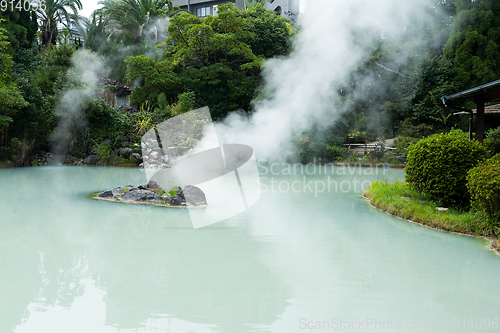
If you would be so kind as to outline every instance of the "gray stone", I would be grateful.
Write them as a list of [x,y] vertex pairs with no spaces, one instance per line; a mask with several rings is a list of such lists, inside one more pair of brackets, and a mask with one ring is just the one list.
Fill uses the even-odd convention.
[[113,198],[114,196],[112,190],[109,190],[105,191],[99,194],[98,197],[103,198]]
[[176,157],[180,155],[179,148],[177,147],[168,147],[168,154],[171,156]]
[[92,165],[96,164],[97,160],[97,156],[95,155],[90,155],[86,157],[83,161],[83,163],[87,164],[88,165]]
[[134,188],[134,186],[130,185],[126,185],[128,186],[119,186],[111,190],[114,196],[118,196],[123,195],[127,192]]
[[119,154],[124,156],[128,158],[132,153],[132,149],[128,148],[122,148],[118,150]]
[[182,194],[185,199],[187,205],[196,206],[200,206],[205,205],[207,204],[206,197],[203,191],[199,188],[195,186],[189,185],[188,185],[184,187],[184,189],[178,194]]
[[447,211],[448,209],[449,208],[441,207],[436,207],[436,210],[441,211]]
[[182,205],[186,205],[186,201],[182,194],[180,193],[173,196],[165,198],[165,203],[172,205],[180,206]]
[[156,189],[160,187],[159,186],[156,181],[149,181],[147,185],[148,188]]
[[162,197],[156,193],[151,191],[146,190],[136,189],[137,190],[129,191],[122,196],[122,200],[131,201],[145,201],[149,202],[154,201],[161,201]]
[[407,162],[407,158],[402,156],[396,156],[396,160],[401,163],[405,163]]
[[137,164],[140,164],[142,161],[141,155],[137,153],[132,153],[129,157],[130,162]]

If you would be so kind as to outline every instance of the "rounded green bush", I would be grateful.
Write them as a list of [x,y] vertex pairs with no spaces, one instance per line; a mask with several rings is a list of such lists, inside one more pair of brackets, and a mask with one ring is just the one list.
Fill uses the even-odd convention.
[[469,140],[465,134],[459,130],[455,130],[448,133],[436,134],[422,139],[415,144],[410,146],[407,158],[406,171],[405,178],[411,188],[418,191],[429,194],[433,199],[441,202],[441,204],[458,207],[464,207],[469,205],[470,199],[467,187],[467,171],[476,165],[486,157],[486,150],[480,143],[474,140]]
[[500,153],[487,160],[468,171],[467,184],[471,198],[471,205],[472,207],[486,212],[491,221],[500,222]]

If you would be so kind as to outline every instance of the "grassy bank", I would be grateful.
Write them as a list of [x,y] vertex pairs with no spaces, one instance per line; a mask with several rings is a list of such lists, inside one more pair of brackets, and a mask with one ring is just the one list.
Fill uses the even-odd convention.
[[435,208],[439,206],[427,197],[414,191],[410,190],[405,182],[398,181],[393,183],[378,181],[373,182],[364,195],[369,199],[372,205],[390,214],[437,229],[477,236],[481,236],[486,237],[492,240],[492,246],[499,250],[500,248],[500,239],[491,235],[491,223],[484,219],[481,212],[462,212],[451,208],[446,211],[440,211]]

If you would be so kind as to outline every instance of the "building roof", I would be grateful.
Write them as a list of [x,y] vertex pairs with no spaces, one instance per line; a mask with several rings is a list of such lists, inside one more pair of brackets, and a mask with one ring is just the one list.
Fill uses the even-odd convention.
[[490,102],[500,102],[500,79],[494,81],[481,85],[447,96],[446,95],[442,97],[443,104],[447,105],[446,104],[447,101],[460,101],[464,100],[471,99],[481,96],[483,102],[487,103]]
[[[485,111],[483,112],[487,115],[500,115],[500,104],[494,104],[496,105],[487,106],[485,107]],[[469,115],[469,112],[463,111],[461,112],[454,113],[454,115]],[[477,113],[477,109],[470,110],[475,114]]]

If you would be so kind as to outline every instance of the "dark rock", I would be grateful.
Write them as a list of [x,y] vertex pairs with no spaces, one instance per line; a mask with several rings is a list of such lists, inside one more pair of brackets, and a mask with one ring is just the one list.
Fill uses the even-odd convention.
[[137,165],[141,163],[142,162],[142,158],[140,154],[136,153],[132,153],[129,158],[129,160],[133,163],[137,164]]
[[156,201],[160,201],[164,199],[156,193],[146,190],[136,189],[138,190],[129,191],[122,196],[122,200],[131,201],[149,201],[147,202]]
[[98,197],[103,198],[113,198],[114,196],[112,190],[109,190],[105,191],[99,194]]
[[402,156],[396,156],[396,160],[401,163],[405,163],[407,162],[407,158]]
[[90,155],[88,156],[84,159],[83,163],[89,165],[95,165],[97,161],[97,156],[95,155]]
[[[135,187],[131,185],[126,185],[128,186],[119,186],[111,190],[114,196],[119,196],[123,195],[129,191],[130,191]],[[137,187],[136,189],[138,189]]]
[[185,200],[188,205],[197,206],[205,205],[207,204],[206,197],[203,191],[199,188],[195,186],[189,185],[188,185],[184,187],[184,188],[178,195],[182,194],[185,199]]
[[125,156],[125,157],[129,157],[132,153],[132,149],[128,148],[122,148],[118,150],[119,154]]
[[143,184],[145,185],[140,185],[139,184],[138,189],[142,189],[143,190],[147,189],[147,184]]
[[156,181],[149,181],[147,185],[148,188],[155,189],[159,188],[159,186]]
[[184,197],[180,192],[179,194],[173,195],[175,196],[168,197],[165,199],[165,203],[172,205],[180,206],[182,205],[186,205],[186,201]]

